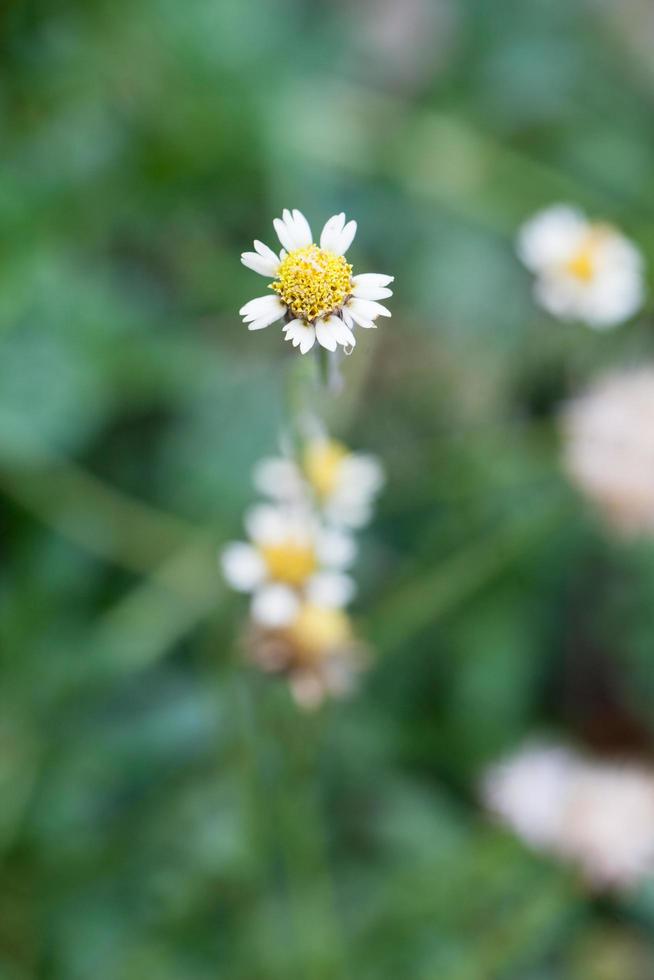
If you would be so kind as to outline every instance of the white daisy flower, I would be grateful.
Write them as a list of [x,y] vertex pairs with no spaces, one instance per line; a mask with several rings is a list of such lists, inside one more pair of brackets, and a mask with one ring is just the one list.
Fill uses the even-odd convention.
[[312,599],[298,604],[296,612],[281,629],[255,629],[250,636],[249,648],[252,661],[268,672],[282,672],[288,676],[292,694],[300,706],[309,709],[317,708],[327,696],[343,697],[352,692],[358,672],[365,666],[364,651],[355,639],[350,619],[343,610]]
[[279,320],[284,320],[283,334],[304,355],[317,343],[329,351],[335,351],[339,345],[348,350],[355,346],[354,327],[373,328],[379,316],[391,316],[390,311],[378,301],[393,295],[388,285],[394,280],[391,276],[375,274],[352,275],[352,267],[344,257],[355,236],[357,225],[355,221],[346,222],[344,212],[331,217],[322,230],[319,245],[315,244],[309,224],[300,211],[284,209],[282,218],[274,219],[274,228],[283,247],[278,256],[259,240],[254,242],[255,251],[242,253],[241,262],[260,275],[273,280],[269,287],[272,293],[254,299],[244,305],[239,312],[250,330],[262,329]]
[[254,477],[257,488],[268,497],[282,501],[300,501],[308,488],[317,501],[324,519],[331,525],[348,527],[353,529],[363,527],[371,518],[374,499],[383,485],[383,471],[377,459],[371,455],[352,452],[344,445],[321,434],[306,441],[299,463],[289,458],[271,458],[262,460],[255,469]]
[[610,329],[628,319],[641,307],[644,297],[644,276],[642,255],[632,242],[610,224],[592,222],[578,209],[565,205],[555,205],[536,214],[524,224],[518,235],[517,250],[520,259],[535,275],[534,293],[537,300],[552,315],[564,320],[579,320],[598,330]]
[[654,534],[654,366],[648,365],[636,368],[613,372],[597,380],[567,405],[562,416],[564,443],[564,466],[573,483],[593,502],[611,527],[625,534]]
[[229,543],[220,555],[224,577],[234,589],[252,594],[251,613],[254,623],[271,628],[280,628],[288,624],[298,612],[303,596],[333,608],[345,605],[354,595],[354,582],[344,571],[353,562],[356,547],[352,538],[341,531],[321,527],[312,515],[302,509],[264,504],[253,507],[245,516],[249,541]]

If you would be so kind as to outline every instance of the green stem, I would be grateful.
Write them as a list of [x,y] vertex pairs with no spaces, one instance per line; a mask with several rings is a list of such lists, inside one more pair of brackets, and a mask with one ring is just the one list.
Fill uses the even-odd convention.
[[[277,832],[276,839],[283,853],[287,884],[288,906],[296,942],[289,974],[311,980],[338,980],[343,977],[344,946],[341,927],[336,913],[317,778],[320,718],[304,715],[277,686],[265,685],[264,694],[253,713],[259,734],[263,723],[266,729],[265,740],[260,734],[256,741],[261,757],[265,748],[268,766],[274,765],[276,777],[266,797],[257,801],[261,810],[269,810]],[[329,389],[332,376],[329,351],[319,347],[315,357],[296,357],[290,367],[286,383],[287,429],[295,452],[299,451],[303,440],[305,421],[310,412],[315,411],[322,392]]]
[[319,377],[323,387],[327,389],[330,384],[330,356],[328,351],[322,346],[318,346]]
[[298,941],[297,951],[300,957],[297,974],[310,980],[337,980],[345,976],[345,948],[341,922],[338,917],[327,845],[327,836],[320,793],[320,759],[324,714],[308,715],[300,713],[288,699],[275,699],[271,724],[277,736],[281,754],[276,808],[288,877],[290,911]]
[[304,424],[313,407],[318,380],[316,368],[320,369],[313,358],[299,355],[292,360],[286,379],[285,396],[287,419],[287,429],[294,451],[298,452],[302,444]]

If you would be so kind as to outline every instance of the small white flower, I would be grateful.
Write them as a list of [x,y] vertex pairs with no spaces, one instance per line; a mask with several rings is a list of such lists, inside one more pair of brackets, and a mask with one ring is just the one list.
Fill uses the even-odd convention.
[[627,534],[654,533],[654,366],[646,366],[612,373],[600,379],[567,406],[562,417],[564,440],[564,466],[571,479],[598,508],[612,527]]
[[250,330],[262,329],[279,320],[284,319],[283,334],[304,355],[317,343],[329,351],[335,351],[339,345],[348,350],[355,345],[354,326],[373,328],[378,316],[391,316],[390,311],[378,301],[393,295],[388,285],[394,280],[391,276],[376,274],[352,275],[352,267],[343,257],[356,235],[356,221],[346,222],[344,212],[333,216],[326,223],[321,233],[319,246],[315,244],[309,224],[300,211],[284,209],[282,218],[274,220],[273,225],[283,247],[278,256],[259,240],[254,242],[255,251],[242,253],[241,262],[260,275],[273,280],[269,287],[274,292],[252,300],[241,308],[240,314]]
[[251,610],[253,620],[262,626],[278,628],[291,621],[298,609],[301,595],[317,595],[325,605],[339,607],[349,601],[354,593],[354,584],[345,571],[355,557],[354,541],[342,531],[322,527],[309,512],[298,507],[283,507],[266,504],[254,507],[247,513],[245,523],[250,543],[236,542],[226,545],[220,556],[224,577],[234,589],[253,594]]
[[594,889],[629,888],[646,876],[654,874],[654,772],[639,765],[626,761],[621,763],[589,759],[569,749],[555,745],[526,746],[488,770],[483,783],[484,798],[488,808],[530,846],[571,863],[579,868],[588,884]]
[[577,319],[598,330],[609,329],[628,319],[641,307],[644,297],[643,259],[640,252],[620,231],[608,224],[592,222],[578,209],[565,205],[555,205],[538,213],[524,224],[518,235],[517,252],[522,261],[535,275],[534,293],[537,300],[552,315],[565,320]]
[[272,458],[261,461],[255,471],[255,483],[258,489],[268,497],[281,501],[300,501],[308,489],[316,499],[326,521],[331,525],[360,528],[370,521],[374,499],[383,485],[383,472],[378,460],[371,455],[351,452],[341,443],[319,434],[306,441],[299,463],[283,458]]

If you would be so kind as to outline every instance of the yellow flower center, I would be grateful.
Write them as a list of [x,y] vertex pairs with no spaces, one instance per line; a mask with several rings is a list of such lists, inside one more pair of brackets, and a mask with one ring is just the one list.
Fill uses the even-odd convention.
[[270,287],[277,292],[294,317],[310,321],[330,314],[339,309],[350,294],[352,289],[351,279],[352,267],[343,257],[324,250],[314,244],[292,251],[284,258],[279,267],[277,280]]
[[291,641],[297,646],[300,656],[307,660],[319,659],[321,655],[342,646],[351,640],[352,633],[349,618],[342,610],[322,607],[308,603],[303,605],[297,617],[288,630]]
[[307,478],[318,496],[323,499],[328,497],[335,491],[338,481],[342,462],[349,454],[347,448],[337,441],[329,440],[321,440],[309,444],[304,452],[303,465]]
[[609,226],[602,224],[597,224],[592,226],[576,251],[565,263],[565,270],[573,277],[583,284],[589,284],[595,276],[598,253],[601,246],[613,231]]
[[282,582],[294,587],[300,587],[313,574],[317,567],[317,559],[314,551],[311,546],[289,539],[278,544],[261,546],[259,550],[266,565],[270,578],[276,581]]

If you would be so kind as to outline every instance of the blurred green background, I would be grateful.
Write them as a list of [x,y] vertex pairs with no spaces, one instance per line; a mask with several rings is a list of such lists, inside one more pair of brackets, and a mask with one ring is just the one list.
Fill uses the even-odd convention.
[[[534,730],[550,729],[591,748],[651,753],[653,745],[654,552],[648,544],[612,544],[560,474],[556,417],[560,401],[603,367],[647,359],[654,346],[651,313],[608,336],[551,321],[532,305],[529,278],[513,255],[514,230],[535,208],[566,199],[621,225],[654,262],[654,16],[649,0],[332,0],[6,0],[0,9],[0,666],[0,980],[337,980],[645,980],[654,976],[654,887],[622,899],[590,899],[571,872],[535,856],[487,820],[478,804],[477,781],[484,765]],[[246,605],[221,585],[214,557],[221,542],[240,535],[253,463],[276,447],[292,353],[275,328],[249,335],[236,312],[261,284],[238,260],[255,236],[273,244],[272,219],[283,207],[300,207],[317,229],[330,214],[344,209],[360,226],[351,257],[358,270],[395,274],[394,319],[360,335],[340,399],[315,398],[335,435],[382,458],[389,479],[376,522],[364,537],[356,622],[378,655],[358,697],[308,718],[294,709],[284,688],[243,668],[236,641]]]

